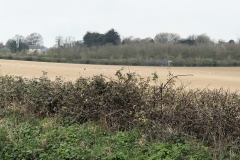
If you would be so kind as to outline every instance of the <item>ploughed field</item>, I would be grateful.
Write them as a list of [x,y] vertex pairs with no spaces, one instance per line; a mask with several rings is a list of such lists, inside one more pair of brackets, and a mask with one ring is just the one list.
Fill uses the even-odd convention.
[[43,75],[43,71],[47,72],[48,77],[53,80],[57,77],[61,77],[65,80],[70,80],[74,81],[81,76],[84,77],[90,77],[102,74],[110,78],[115,78],[116,71],[124,67],[123,73],[134,72],[144,78],[152,77],[152,73],[156,72],[158,76],[158,83],[165,82],[168,80],[169,71],[174,75],[185,75],[190,74],[194,76],[187,76],[179,77],[180,80],[176,80],[175,84],[177,85],[184,84],[188,86],[185,88],[201,88],[218,89],[223,88],[232,91],[240,90],[240,67],[175,67],[167,68],[169,67],[143,66],[124,66],[104,65],[78,64],[56,63],[39,62],[29,61],[2,60],[0,61],[0,75],[11,75],[22,76],[28,78],[39,77]]

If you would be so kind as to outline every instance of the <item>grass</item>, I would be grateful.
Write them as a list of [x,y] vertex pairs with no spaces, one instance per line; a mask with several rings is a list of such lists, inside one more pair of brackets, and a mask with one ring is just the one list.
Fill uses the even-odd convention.
[[76,123],[69,125],[68,122],[68,117],[63,118],[61,117],[57,117],[40,119],[36,119],[34,116],[22,117],[14,115],[16,116],[9,116],[1,119],[0,134],[1,145],[0,146],[0,158],[3,159],[179,159],[211,159],[210,155],[207,151],[207,147],[201,146],[199,142],[197,145],[180,137],[176,138],[178,139],[169,138],[169,140],[164,142],[147,142],[144,136],[136,128],[129,131],[117,132],[113,132],[106,130],[91,122],[88,122],[80,125]]

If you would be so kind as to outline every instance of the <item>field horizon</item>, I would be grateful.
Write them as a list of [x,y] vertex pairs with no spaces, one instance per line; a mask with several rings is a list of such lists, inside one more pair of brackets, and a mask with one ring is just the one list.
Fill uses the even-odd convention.
[[240,72],[239,67],[185,67],[147,66],[135,66],[113,65],[104,65],[82,64],[60,63],[41,62],[31,61],[6,60],[0,59],[0,75],[9,75],[22,76],[28,78],[38,78],[43,75],[43,71],[47,72],[49,79],[53,80],[57,77],[61,77],[67,81],[74,81],[81,76],[84,77],[90,77],[102,74],[110,78],[116,78],[115,74],[117,70],[124,68],[123,73],[134,72],[139,75],[143,78],[152,77],[152,73],[156,72],[159,77],[157,83],[165,83],[169,77],[169,72],[171,72],[174,76],[179,75],[193,75],[191,76],[187,76],[179,77],[179,80],[176,80],[175,84],[178,86],[182,84],[187,85],[186,89],[192,89],[197,88],[202,89],[206,88],[211,89],[218,89],[222,88],[231,92],[240,90]]

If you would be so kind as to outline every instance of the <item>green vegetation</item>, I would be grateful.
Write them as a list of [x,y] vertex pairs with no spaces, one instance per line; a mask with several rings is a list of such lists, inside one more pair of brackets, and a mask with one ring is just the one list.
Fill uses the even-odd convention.
[[170,64],[173,66],[240,66],[240,45],[236,45],[226,44],[224,47],[216,45],[216,46],[202,44],[202,45],[191,46],[179,44],[170,44],[148,43],[140,43],[138,44],[129,44],[114,46],[116,45],[105,45],[97,47],[76,46],[69,48],[52,48],[47,51],[47,54],[39,54],[36,52],[28,55],[26,51],[19,52],[13,55],[9,50],[3,48],[2,51],[0,49],[0,59],[13,59],[17,60],[38,61],[50,62],[69,63],[92,64],[119,65],[153,65],[157,66],[161,65],[160,61],[164,59],[170,60],[174,61]]
[[97,64],[138,65],[153,65],[157,66],[162,65],[160,61],[164,59],[170,60],[174,61],[170,65],[177,66],[240,66],[240,45],[230,44],[225,44],[224,46],[212,44],[200,44],[191,46],[182,44],[166,44],[156,43],[148,42],[150,43],[138,42],[140,43],[127,44],[115,46],[113,45],[107,45],[95,47],[91,47],[77,46],[70,48],[53,48],[48,50],[47,55],[43,55],[38,57],[46,58],[50,61],[55,61],[73,63],[84,63]]
[[120,70],[116,72],[117,80],[109,79],[101,75],[90,78],[80,78],[74,82],[68,81],[58,78],[54,81],[49,80],[45,71],[41,78],[30,79],[14,76],[0,76],[0,83],[0,153],[1,159],[240,159],[239,141],[240,133],[240,95],[222,90],[210,90],[206,89],[184,90],[185,86],[175,87],[174,80],[179,76],[173,76],[170,72],[168,82],[158,84],[158,78],[157,73],[153,73],[152,79],[156,85],[149,85],[151,78],[143,79],[134,73],[123,74]]
[[11,116],[8,118],[4,118],[1,120],[0,135],[1,142],[0,147],[0,159],[59,159],[143,159],[192,159],[210,159],[210,155],[206,152],[207,148],[203,146],[194,146],[194,144],[183,139],[175,140],[169,140],[165,142],[147,142],[142,135],[136,130],[127,131],[114,133],[103,129],[96,125],[91,123],[87,123],[80,125],[75,123],[71,125],[68,124],[68,118],[47,118],[40,120],[33,117],[23,118],[19,116]]
[[196,35],[191,35],[187,38],[183,39],[177,34],[173,33],[160,33],[155,36],[154,40],[148,37],[144,39],[129,37],[121,39],[119,33],[112,29],[103,34],[96,32],[87,32],[83,37],[83,41],[75,41],[73,37],[68,37],[64,38],[61,36],[57,36],[55,40],[55,46],[50,48],[46,51],[42,51],[28,52],[28,46],[38,46],[39,50],[44,49],[41,45],[43,44],[41,35],[37,33],[30,34],[25,40],[23,36],[16,35],[13,39],[8,41],[6,45],[0,44],[0,59],[9,59],[33,61],[55,62],[64,63],[95,64],[118,65],[128,65],[151,66],[157,66],[168,65],[162,62],[164,60],[168,60],[172,61],[171,65],[174,66],[240,66],[240,43],[235,43],[233,39],[227,42],[220,40],[216,43],[210,40],[210,38],[206,34]]
[[[110,44],[116,45],[120,43],[120,37],[118,33],[113,29],[110,30],[106,33],[105,34],[101,34],[96,32],[90,33],[92,32],[88,32],[84,35],[83,39],[84,41],[85,42],[83,43],[89,47],[94,46],[99,46],[104,45],[108,43],[112,43]],[[62,46],[63,45],[58,45],[58,47]]]

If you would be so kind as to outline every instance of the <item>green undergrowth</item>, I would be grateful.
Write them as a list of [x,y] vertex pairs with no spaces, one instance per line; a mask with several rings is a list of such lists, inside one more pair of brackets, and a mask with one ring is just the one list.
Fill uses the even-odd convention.
[[1,142],[0,147],[0,159],[6,160],[13,159],[144,159],[174,159],[178,160],[185,159],[211,159],[210,154],[207,152],[208,148],[198,143],[193,144],[193,142],[186,140],[182,137],[169,137],[168,141],[162,142],[155,141],[151,142],[147,142],[143,134],[136,129],[133,129],[129,131],[112,132],[102,128],[91,122],[80,124],[75,123],[70,125],[67,117],[65,118],[56,117],[51,118],[37,119],[34,116],[22,117],[9,116],[1,119],[0,126],[0,138]]

